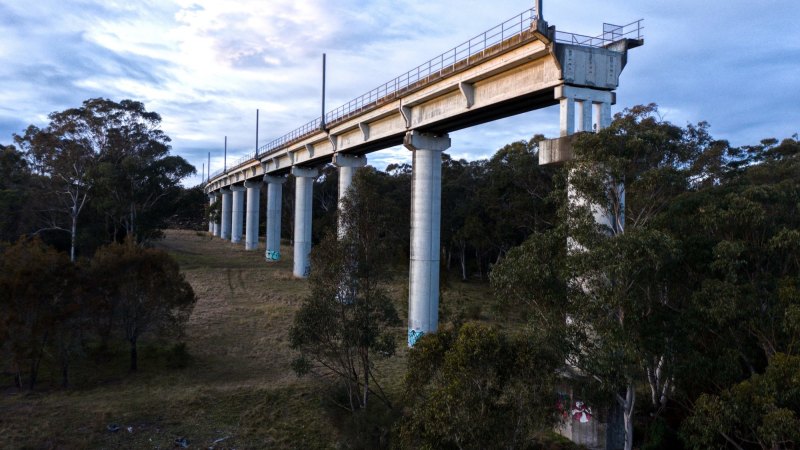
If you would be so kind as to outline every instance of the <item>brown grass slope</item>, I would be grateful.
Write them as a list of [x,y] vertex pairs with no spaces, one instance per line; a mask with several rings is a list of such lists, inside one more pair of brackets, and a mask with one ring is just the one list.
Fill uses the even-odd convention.
[[[170,368],[164,352],[168,345],[148,336],[140,353],[140,372],[127,374],[127,355],[124,345],[100,355],[88,353],[77,360],[71,389],[58,388],[59,377],[53,364],[45,366],[40,389],[32,393],[13,389],[10,377],[0,378],[0,448],[173,448],[176,438],[186,438],[192,448],[340,448],[342,415],[330,406],[322,392],[324,383],[310,378],[298,379],[289,367],[294,355],[288,344],[288,332],[295,312],[307,290],[307,282],[292,278],[291,247],[283,248],[284,261],[266,264],[262,250],[247,252],[241,247],[197,232],[171,230],[158,245],[172,254],[179,262],[198,299],[184,336],[192,359],[186,369]],[[443,295],[473,318],[479,318],[488,288],[483,284],[460,284]],[[381,364],[382,385],[397,399],[405,369],[405,327],[398,327],[399,355]],[[407,280],[401,273],[391,289],[403,317],[406,310]],[[111,424],[119,425],[119,432],[108,431]],[[454,309],[445,302],[445,315]]]

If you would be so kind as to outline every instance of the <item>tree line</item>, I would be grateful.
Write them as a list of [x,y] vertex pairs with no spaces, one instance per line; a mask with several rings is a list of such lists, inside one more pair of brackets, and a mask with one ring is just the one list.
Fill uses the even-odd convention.
[[161,117],[157,113],[148,111],[142,103],[130,100],[115,101],[97,98],[86,100],[80,107],[50,114],[48,124],[42,128],[31,124],[22,134],[14,134],[14,145],[1,147],[0,176],[0,204],[4,213],[0,221],[0,241],[12,241],[23,235],[36,235],[57,248],[68,249],[72,262],[82,253],[89,257],[96,248],[111,242],[121,242],[128,236],[133,236],[140,243],[159,237],[160,231],[184,204],[198,201],[202,191],[183,189],[179,181],[197,170],[180,156],[170,155],[170,139],[160,128]]
[[[71,262],[66,255],[38,239],[22,239],[13,244],[0,247],[2,258],[0,262],[0,351],[6,372],[12,374],[16,387],[34,390],[43,363],[52,365],[60,371],[62,387],[70,387],[70,368],[77,357],[85,357],[91,348],[98,354],[109,351],[113,342],[124,342],[129,351],[130,371],[138,371],[138,344],[143,337],[150,334],[179,339],[196,300],[193,290],[180,273],[177,263],[163,251],[144,248],[131,241],[110,244],[99,249],[91,260],[83,259],[77,264]],[[172,351],[183,352],[182,347],[174,347]]]
[[[290,338],[299,355],[294,368],[299,374],[316,373],[346,386],[345,407],[359,418],[371,395],[383,400],[371,410],[391,409],[392,442],[402,448],[528,448],[536,435],[557,425],[569,411],[555,409],[557,391],[566,384],[597,413],[619,411],[623,419],[623,448],[796,448],[800,439],[800,202],[800,143],[796,137],[737,147],[712,137],[705,122],[681,127],[661,119],[654,104],[625,109],[605,130],[577,135],[573,142],[574,159],[560,168],[537,165],[538,138],[506,146],[488,160],[467,163],[446,158],[443,164],[442,258],[445,271],[452,257],[463,279],[488,277],[497,301],[523,316],[523,325],[454,322],[421,339],[410,352],[403,397],[387,397],[374,383],[375,360],[393,356],[397,344],[384,336],[397,314],[382,298],[393,254],[405,265],[408,227],[399,211],[408,211],[409,167],[392,165],[385,173],[367,169],[357,174],[344,215],[356,223],[343,239],[328,231],[312,254],[311,293],[296,316]],[[317,195],[336,199],[325,176]],[[347,252],[355,243],[376,251]]]
[[[196,169],[179,156],[170,155],[169,137],[159,128],[161,117],[156,113],[147,111],[142,103],[129,100],[118,102],[100,98],[85,101],[82,106],[50,114],[46,127],[29,126],[22,134],[14,135],[15,145],[0,147],[0,348],[4,372],[13,375],[15,386],[35,389],[42,364],[59,368],[63,387],[70,385],[70,368],[77,357],[92,349],[105,353],[115,342],[123,342],[129,348],[131,372],[138,370],[138,344],[145,335],[179,337],[195,302],[194,293],[179,271],[177,263],[166,253],[146,247],[176,215],[183,214],[203,196],[201,189],[184,189],[178,182]],[[172,348],[184,357],[186,350],[179,346]]]

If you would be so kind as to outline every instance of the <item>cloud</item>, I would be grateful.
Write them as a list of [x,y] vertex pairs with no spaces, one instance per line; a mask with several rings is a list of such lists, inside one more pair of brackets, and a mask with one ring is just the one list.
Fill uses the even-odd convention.
[[[320,115],[320,53],[328,53],[327,105],[331,110],[513,16],[533,4],[516,0],[445,0],[434,2],[415,0],[235,0],[140,0],[37,0],[36,2],[0,2],[0,57],[5,62],[0,68],[0,142],[8,142],[29,123],[46,124],[47,113],[72,107],[91,97],[140,100],[163,117],[162,129],[173,138],[173,152],[187,158],[200,169],[208,151],[213,150],[212,168],[222,167],[222,140],[228,135],[230,161],[255,148],[255,109],[261,109],[260,142],[264,143],[300,126]],[[735,144],[752,143],[765,136],[784,137],[798,131],[800,94],[796,80],[800,58],[800,29],[792,23],[800,13],[800,5],[792,0],[773,0],[757,14],[742,15],[754,5],[743,0],[628,2],[621,0],[580,0],[545,3],[545,18],[560,30],[592,35],[601,33],[603,21],[622,24],[644,17],[646,45],[632,51],[622,78],[614,111],[639,103],[658,102],[666,118],[678,124],[708,120],[713,136],[729,139]],[[558,108],[549,108],[452,133],[452,155],[469,159],[487,156],[510,141],[530,138],[534,133],[557,134]],[[401,147],[370,155],[370,162],[409,162],[410,154]]]

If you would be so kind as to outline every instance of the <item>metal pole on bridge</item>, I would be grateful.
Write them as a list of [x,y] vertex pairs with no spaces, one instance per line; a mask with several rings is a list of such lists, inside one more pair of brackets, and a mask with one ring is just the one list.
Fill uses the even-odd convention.
[[326,55],[327,54],[323,53],[322,64],[322,102],[321,121],[320,126],[323,131],[325,130],[325,101],[326,79]]
[[224,161],[223,172],[227,172],[227,136],[225,136],[224,141]]
[[208,153],[207,159],[208,157],[208,162],[207,183],[210,182],[210,150]]
[[256,143],[255,154],[256,158],[258,156],[259,148],[259,109],[257,109],[256,114]]

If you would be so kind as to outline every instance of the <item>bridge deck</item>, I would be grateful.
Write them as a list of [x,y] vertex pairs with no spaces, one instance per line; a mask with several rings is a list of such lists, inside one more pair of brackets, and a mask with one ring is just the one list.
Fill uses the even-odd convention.
[[627,49],[641,44],[641,21],[621,27],[605,25],[602,37],[589,37],[538,27],[533,10],[529,10],[351,101],[327,113],[324,128],[320,117],[246,155],[224,172],[218,171],[212,175],[205,189],[209,191],[261,175],[285,173],[292,165],[318,165],[329,161],[334,153],[363,154],[401,144],[404,134],[411,129],[439,133],[444,133],[555,104],[554,88],[565,83],[605,90],[615,89],[626,58]]

